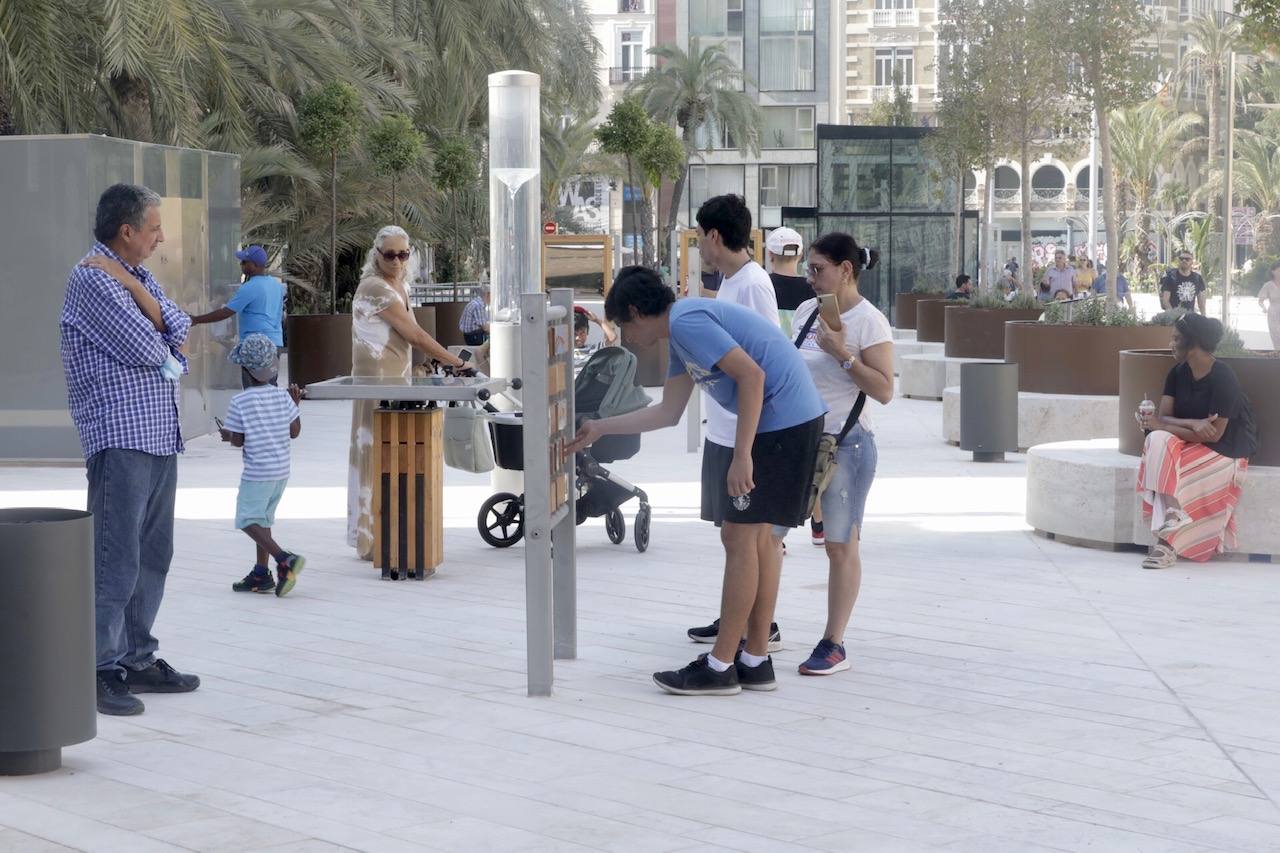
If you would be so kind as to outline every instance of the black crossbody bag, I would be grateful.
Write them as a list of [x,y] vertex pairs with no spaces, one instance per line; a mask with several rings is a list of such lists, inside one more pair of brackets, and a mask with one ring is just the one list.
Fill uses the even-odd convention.
[[[860,389],[857,397],[838,435],[823,432],[818,444],[805,513],[806,518],[812,516],[813,510],[834,475],[837,464],[836,455],[838,447],[857,422],[866,402],[866,393]],[[796,349],[800,348],[819,315],[817,306],[803,325],[795,342]]]

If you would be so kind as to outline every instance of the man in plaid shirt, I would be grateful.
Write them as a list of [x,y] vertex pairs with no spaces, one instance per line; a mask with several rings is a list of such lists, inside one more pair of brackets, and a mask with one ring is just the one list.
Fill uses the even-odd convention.
[[118,184],[106,189],[97,206],[93,249],[70,273],[60,323],[61,353],[69,394],[69,407],[80,437],[88,469],[88,507],[94,518],[97,703],[99,713],[118,715],[140,714],[145,708],[135,692],[189,692],[199,686],[199,677],[181,674],[154,655],[159,643],[150,632],[162,599],[172,554],[178,452],[183,452],[179,410],[179,380],[187,365],[180,350],[190,330],[190,318],[165,296],[152,274],[142,264],[163,240],[158,196],[146,187]]
[[478,346],[487,342],[490,322],[488,311],[488,305],[490,292],[488,284],[482,282],[476,295],[465,307],[459,322],[459,328],[463,335],[465,343],[470,346]]

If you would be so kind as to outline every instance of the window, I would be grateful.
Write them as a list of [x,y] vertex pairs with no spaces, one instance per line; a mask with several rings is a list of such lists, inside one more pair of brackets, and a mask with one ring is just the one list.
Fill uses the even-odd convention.
[[744,193],[745,183],[745,167],[738,165],[695,165],[690,167],[689,182],[689,206],[690,222],[702,203],[713,196],[731,193],[740,195]]
[[896,85],[907,86],[914,85],[914,51],[909,48],[878,48],[875,52],[875,86],[892,86]]
[[727,129],[720,129],[711,121],[709,121],[696,130],[694,135],[695,145],[701,149],[734,149],[738,147],[735,139]]
[[619,60],[620,82],[628,82],[638,78],[644,74],[644,32],[640,30],[621,30],[619,37]]
[[743,0],[689,0],[689,30],[691,36],[726,36],[735,35],[740,38],[744,31]]
[[815,109],[811,105],[801,107],[762,107],[763,118],[761,143],[763,148],[783,149],[788,148],[814,148]]
[[760,207],[781,207],[785,206],[806,207],[814,207],[816,179],[816,165],[761,165],[759,175]]
[[761,91],[810,91],[814,89],[814,0],[772,0],[760,4],[759,81]]
[[814,0],[771,0],[761,3],[760,18],[760,33],[813,33],[815,28],[815,13]]
[[878,10],[884,10],[915,9],[915,4],[914,0],[876,0],[875,7]]

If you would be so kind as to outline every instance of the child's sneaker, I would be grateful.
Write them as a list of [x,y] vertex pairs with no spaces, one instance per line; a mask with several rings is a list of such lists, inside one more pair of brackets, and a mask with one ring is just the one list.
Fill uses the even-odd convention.
[[267,567],[255,565],[252,571],[241,580],[232,584],[233,591],[242,592],[269,593],[276,589],[276,582],[271,576]]
[[803,675],[817,676],[828,675],[849,669],[850,665],[847,658],[844,646],[824,638],[817,645],[807,660],[799,666],[799,673]]
[[823,522],[810,520],[811,536],[811,541],[814,546],[825,546],[825,535]]
[[283,560],[278,563],[277,572],[278,582],[275,587],[276,597],[282,597],[286,595],[294,588],[298,576],[305,566],[305,558],[296,554],[290,554]]

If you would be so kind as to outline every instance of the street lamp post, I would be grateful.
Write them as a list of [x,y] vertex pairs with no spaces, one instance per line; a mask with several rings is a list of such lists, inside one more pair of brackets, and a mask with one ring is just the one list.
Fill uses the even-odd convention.
[[1233,150],[1235,107],[1234,89],[1235,69],[1235,50],[1228,53],[1226,88],[1227,101],[1226,120],[1226,135],[1224,157],[1224,209],[1222,273],[1223,279],[1222,294],[1222,320],[1225,326],[1229,323],[1230,315],[1231,276],[1233,267],[1235,242],[1232,224],[1233,184]]

